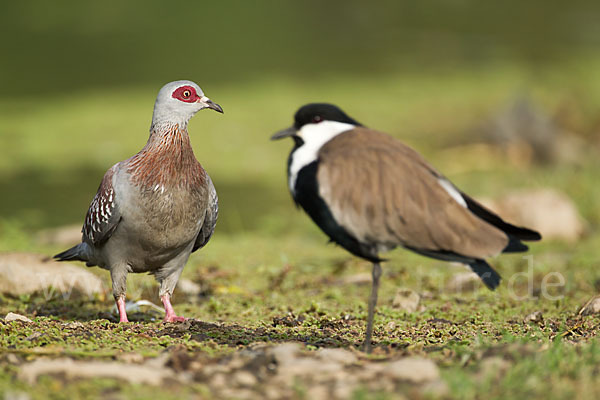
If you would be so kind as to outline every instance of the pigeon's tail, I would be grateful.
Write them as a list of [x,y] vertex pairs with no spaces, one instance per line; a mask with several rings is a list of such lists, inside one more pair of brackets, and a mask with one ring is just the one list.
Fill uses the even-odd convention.
[[85,244],[81,243],[67,250],[53,256],[53,258],[59,261],[88,261],[82,248],[82,246]]
[[478,275],[486,286],[491,290],[495,290],[499,284],[501,280],[500,276],[485,260],[478,259],[473,262],[469,263],[470,268]]

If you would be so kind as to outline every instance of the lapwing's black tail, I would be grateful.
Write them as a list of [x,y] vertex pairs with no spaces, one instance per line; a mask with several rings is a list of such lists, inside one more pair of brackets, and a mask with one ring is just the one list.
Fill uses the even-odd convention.
[[501,251],[504,253],[514,253],[523,252],[527,251],[530,248],[522,242],[521,243],[521,239],[511,235],[508,235],[509,241],[505,248]]
[[528,247],[520,241],[538,241],[542,238],[539,232],[526,228],[513,225],[504,221],[497,215],[464,193],[461,194],[465,201],[469,210],[483,220],[501,230],[508,236],[509,242],[502,252],[522,252],[528,250]]
[[473,262],[469,263],[470,268],[478,275],[486,286],[491,290],[495,290],[499,286],[501,279],[500,275],[485,261],[480,259],[478,259]]

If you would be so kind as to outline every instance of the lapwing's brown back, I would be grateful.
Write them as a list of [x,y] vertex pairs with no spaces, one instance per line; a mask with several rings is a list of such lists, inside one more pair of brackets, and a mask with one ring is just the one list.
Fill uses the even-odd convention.
[[[319,168],[317,174],[320,195],[329,206],[336,221],[360,241],[376,243],[382,251],[398,246],[435,252],[441,251],[452,252],[463,256],[481,259],[499,254],[508,245],[508,235],[471,212],[461,200],[459,192],[417,152],[389,135],[362,127],[357,127],[330,140],[319,150]],[[445,181],[450,190],[441,185]]]

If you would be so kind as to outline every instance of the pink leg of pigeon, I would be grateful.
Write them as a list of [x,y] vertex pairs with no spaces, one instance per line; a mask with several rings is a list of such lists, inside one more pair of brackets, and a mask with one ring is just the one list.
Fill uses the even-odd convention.
[[186,318],[185,317],[177,316],[171,304],[170,300],[170,296],[167,294],[163,296],[162,295],[161,300],[164,306],[166,315],[165,314],[164,322],[182,322],[186,320]]
[[127,317],[125,303],[125,298],[123,297],[119,297],[116,301],[118,310],[119,312],[119,322],[129,322]]

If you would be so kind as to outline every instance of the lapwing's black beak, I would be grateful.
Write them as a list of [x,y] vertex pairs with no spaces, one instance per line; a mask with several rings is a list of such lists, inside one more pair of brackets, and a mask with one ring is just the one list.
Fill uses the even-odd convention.
[[203,96],[197,101],[204,105],[208,108],[216,111],[220,113],[224,112],[221,106],[205,96]]
[[295,127],[291,125],[291,127],[285,129],[278,132],[271,136],[270,140],[277,140],[295,135],[297,131]]

